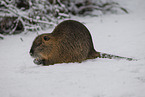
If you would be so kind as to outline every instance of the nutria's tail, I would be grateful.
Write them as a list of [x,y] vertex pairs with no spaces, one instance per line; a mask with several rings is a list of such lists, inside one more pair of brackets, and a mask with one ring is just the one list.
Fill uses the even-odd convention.
[[99,52],[97,52],[97,57],[102,58],[117,59],[124,59],[130,61],[137,61],[137,59],[130,58],[126,57],[119,56],[110,54]]

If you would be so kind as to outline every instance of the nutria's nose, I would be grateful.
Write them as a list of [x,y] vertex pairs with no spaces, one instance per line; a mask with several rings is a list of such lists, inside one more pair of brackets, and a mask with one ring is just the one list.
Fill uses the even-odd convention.
[[33,56],[34,50],[32,48],[29,53],[32,57]]

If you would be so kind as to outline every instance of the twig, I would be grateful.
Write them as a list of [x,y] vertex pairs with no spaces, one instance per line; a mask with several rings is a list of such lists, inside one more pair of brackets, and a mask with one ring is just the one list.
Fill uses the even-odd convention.
[[12,31],[8,32],[11,34],[13,34],[17,27],[19,22],[19,18],[20,18],[19,16],[18,19],[17,19],[13,22],[16,22],[16,24],[14,28],[13,27]]

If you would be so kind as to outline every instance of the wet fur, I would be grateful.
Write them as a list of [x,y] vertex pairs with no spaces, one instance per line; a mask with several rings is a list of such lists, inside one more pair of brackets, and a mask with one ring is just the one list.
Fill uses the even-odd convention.
[[[43,34],[36,37],[31,48],[30,53],[34,58],[36,58],[34,62],[35,63],[37,64],[50,65],[58,63],[62,63],[77,62],[81,62],[88,59],[93,59],[98,57],[101,58],[105,57],[108,58],[118,57],[119,58],[124,58],[126,57],[121,57],[104,53],[104,56],[102,53],[98,52],[95,50],[93,45],[92,38],[89,31],[82,23],[72,20],[67,20],[60,23],[60,24],[56,26],[52,33]],[[45,35],[46,36],[50,38],[49,39],[48,41],[44,40]]]

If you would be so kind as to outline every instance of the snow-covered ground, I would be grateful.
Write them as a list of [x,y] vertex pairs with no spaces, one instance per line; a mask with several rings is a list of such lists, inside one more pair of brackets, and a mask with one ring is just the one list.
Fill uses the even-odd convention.
[[[109,15],[102,16],[98,17],[85,17],[83,18],[75,17],[72,18],[81,22],[85,22],[85,24],[90,31],[92,35],[94,44],[96,50],[117,55],[136,58],[138,61],[115,60],[115,59],[110,60],[108,59],[98,59],[88,60],[84,62],[80,63],[58,64],[50,66],[38,66],[33,63],[33,58],[30,57],[29,52],[33,39],[37,36],[36,33],[31,33],[12,36],[7,36],[4,40],[0,40],[0,97],[145,97],[145,0],[115,0],[117,1],[128,9],[130,12],[129,14]],[[50,33],[53,29],[48,30]]]

